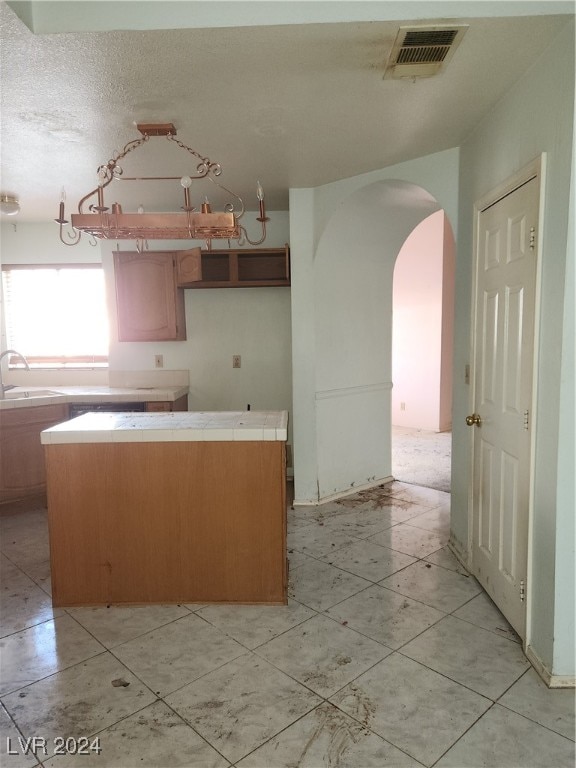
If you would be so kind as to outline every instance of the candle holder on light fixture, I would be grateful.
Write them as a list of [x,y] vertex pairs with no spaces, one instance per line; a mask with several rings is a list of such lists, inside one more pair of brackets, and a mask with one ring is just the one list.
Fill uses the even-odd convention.
[[[263,189],[258,181],[256,192],[259,208],[257,220],[261,225],[260,239],[252,240],[240,222],[245,212],[242,198],[215,180],[223,173],[220,165],[201,155],[175,138],[176,130],[173,124],[137,124],[141,137],[129,142],[105,164],[98,168],[98,186],[79,201],[78,212],[71,214],[70,222],[65,218],[65,193],[62,189],[58,218],[54,220],[60,225],[60,240],[67,245],[76,245],[84,232],[93,239],[134,240],[141,242],[157,239],[181,239],[206,240],[210,248],[211,239],[227,239],[258,246],[266,238],[266,223],[269,219],[266,215]],[[114,180],[138,182],[161,181],[177,181],[184,191],[184,203],[180,212],[168,213],[124,213],[119,203],[113,203],[111,211],[104,201],[104,191]],[[174,177],[126,177],[119,163],[130,153],[148,141],[151,136],[162,136],[194,156],[200,161],[195,168],[197,173]],[[227,202],[222,212],[213,212],[209,200],[205,196],[198,212],[191,202],[190,189],[194,181],[207,179],[236,200],[237,204]],[[70,223],[72,232],[63,228]],[[83,210],[86,204],[89,212]]]
[[0,213],[4,215],[11,216],[18,214],[20,210],[20,206],[19,202],[17,198],[11,195],[1,194],[0,197]]

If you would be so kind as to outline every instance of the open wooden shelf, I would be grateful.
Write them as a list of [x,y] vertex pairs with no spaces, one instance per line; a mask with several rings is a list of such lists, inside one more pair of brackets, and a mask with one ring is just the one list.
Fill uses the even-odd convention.
[[290,286],[290,276],[289,245],[282,248],[260,249],[236,249],[204,251],[198,248],[176,252],[176,263],[177,285],[182,288],[254,287],[273,286]]

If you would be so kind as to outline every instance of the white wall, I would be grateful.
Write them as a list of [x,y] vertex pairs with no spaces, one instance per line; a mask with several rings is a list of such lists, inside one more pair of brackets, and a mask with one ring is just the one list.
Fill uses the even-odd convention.
[[312,503],[391,477],[390,430],[392,278],[395,259],[406,237],[418,223],[442,206],[455,222],[457,207],[458,150],[451,150],[312,190],[291,190],[290,217],[292,256],[292,334],[294,390],[294,446],[296,503]]
[[[461,147],[460,187],[461,191],[456,292],[454,408],[453,443],[459,448],[452,453],[452,535],[457,546],[467,552],[469,535],[468,506],[470,435],[464,420],[472,405],[464,378],[464,366],[469,359],[472,264],[472,204],[545,151],[547,157],[541,258],[542,262],[537,381],[536,446],[534,485],[534,521],[532,535],[533,570],[527,586],[531,593],[531,622],[528,629],[531,648],[550,673],[574,677],[574,549],[573,526],[566,511],[574,518],[574,483],[566,483],[568,465],[573,476],[575,463],[573,433],[571,439],[559,432],[561,423],[574,405],[574,369],[563,361],[563,351],[574,349],[573,326],[564,315],[564,305],[573,307],[573,287],[567,275],[567,239],[572,162],[574,82],[574,22],[569,23],[548,50],[485,119]],[[554,636],[557,621],[562,625],[562,637]]]
[[[452,348],[452,338],[453,292],[449,291],[451,273],[453,279],[453,246],[448,242],[448,250],[445,258],[445,216],[444,211],[438,211],[420,223],[408,237],[398,255],[394,269],[393,296],[393,312],[392,369],[393,379],[392,402],[392,425],[434,431],[445,431],[451,429],[451,394],[442,390],[451,387],[451,365],[449,369],[450,377],[442,376],[443,361],[446,368],[447,357],[444,347]],[[450,296],[445,297],[445,286]]]

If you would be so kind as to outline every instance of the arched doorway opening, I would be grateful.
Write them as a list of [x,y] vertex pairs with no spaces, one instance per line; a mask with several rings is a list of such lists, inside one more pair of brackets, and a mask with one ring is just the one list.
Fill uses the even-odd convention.
[[304,228],[313,236],[307,242],[309,250],[295,255],[292,288],[294,395],[295,504],[319,503],[391,481],[392,303],[393,272],[397,256],[405,240],[418,224],[443,207],[435,197],[416,183],[395,179],[388,179],[365,185],[333,206],[319,233],[315,219],[303,217]]
[[449,492],[451,476],[451,436],[455,245],[451,228],[444,211],[440,210],[421,221],[407,238],[399,252],[394,269],[393,292],[392,376],[393,385],[391,402],[392,424],[392,474],[397,480]]

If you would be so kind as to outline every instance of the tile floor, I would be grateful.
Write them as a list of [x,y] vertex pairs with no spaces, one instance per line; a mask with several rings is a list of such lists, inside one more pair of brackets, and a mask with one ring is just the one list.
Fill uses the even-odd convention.
[[0,517],[1,559],[0,765],[9,767],[86,768],[176,767],[237,768],[372,768],[419,766],[557,768],[574,765],[574,691],[547,689],[525,660],[518,638],[472,577],[468,577],[447,549],[450,496],[440,491],[396,482],[321,507],[289,509],[290,600],[287,607],[177,605],[62,609],[51,608],[46,512],[41,509]]

